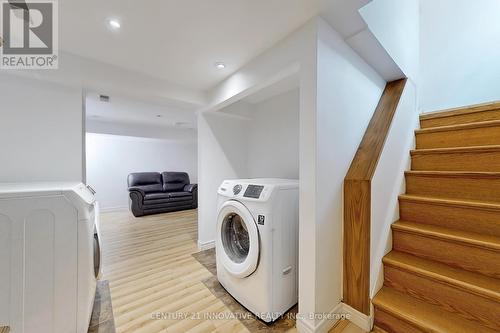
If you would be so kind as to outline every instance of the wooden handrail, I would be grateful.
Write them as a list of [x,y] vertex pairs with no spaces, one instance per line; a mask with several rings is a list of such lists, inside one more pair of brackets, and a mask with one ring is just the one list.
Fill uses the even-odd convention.
[[344,245],[343,302],[366,315],[370,315],[370,299],[369,295],[370,281],[370,251],[371,213],[371,183],[393,119],[407,80],[401,79],[387,84],[362,140],[344,180]]

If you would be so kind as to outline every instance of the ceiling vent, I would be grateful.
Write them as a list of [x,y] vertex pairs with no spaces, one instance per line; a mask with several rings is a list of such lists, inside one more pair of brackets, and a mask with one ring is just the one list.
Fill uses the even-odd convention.
[[102,102],[108,103],[110,101],[110,97],[107,95],[99,95],[99,100]]

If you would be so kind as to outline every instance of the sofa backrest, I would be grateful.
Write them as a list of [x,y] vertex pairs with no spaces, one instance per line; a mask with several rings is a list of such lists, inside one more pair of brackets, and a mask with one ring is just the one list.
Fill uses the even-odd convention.
[[142,189],[145,193],[158,192],[162,192],[163,188],[162,175],[157,172],[144,172],[140,173],[133,173],[129,174],[128,179],[128,184],[129,188],[134,187]]
[[167,192],[182,191],[185,185],[186,185],[190,184],[190,180],[188,174],[184,172],[164,172],[162,173],[163,183],[163,190]]

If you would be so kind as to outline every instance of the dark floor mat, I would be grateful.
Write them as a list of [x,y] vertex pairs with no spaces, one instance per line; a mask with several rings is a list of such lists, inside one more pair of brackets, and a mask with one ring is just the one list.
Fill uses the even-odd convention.
[[92,314],[89,326],[88,333],[114,333],[116,332],[115,328],[113,312],[110,292],[109,285],[108,281],[104,280],[102,281],[98,281],[97,285],[96,292]]

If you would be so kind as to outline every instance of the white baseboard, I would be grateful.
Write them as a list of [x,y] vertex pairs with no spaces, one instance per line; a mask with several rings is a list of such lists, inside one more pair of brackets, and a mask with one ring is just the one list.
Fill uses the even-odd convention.
[[335,306],[335,308],[330,311],[327,316],[320,321],[314,326],[311,321],[304,318],[308,314],[298,314],[297,317],[296,326],[299,333],[327,333],[337,322],[340,318],[335,314],[342,315],[343,313],[343,303],[340,303]]
[[299,313],[297,317],[296,326],[299,333],[327,333],[337,322],[340,318],[339,317],[334,314],[342,315],[343,317],[367,332],[371,331],[373,324],[373,316],[368,316],[360,312],[348,305],[340,302],[334,309],[330,311],[328,315],[314,326],[311,321],[306,319]]
[[198,240],[198,247],[199,251],[202,251],[210,249],[215,247],[215,242],[214,240],[206,242],[202,242]]
[[[340,303],[342,304],[342,309],[341,311],[346,314],[349,314],[350,316],[349,320],[356,325],[362,329],[367,332],[371,332],[373,325],[373,316],[369,316],[362,313],[348,305],[344,303]],[[373,313],[373,310],[370,312]]]
[[100,212],[103,213],[117,212],[122,211],[128,211],[129,209],[129,207],[127,206],[117,206],[119,207],[114,207],[100,208]]

